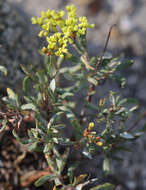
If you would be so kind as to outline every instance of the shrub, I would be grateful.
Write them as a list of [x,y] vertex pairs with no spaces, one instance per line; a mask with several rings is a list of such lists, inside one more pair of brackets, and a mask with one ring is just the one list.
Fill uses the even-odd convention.
[[[138,138],[143,133],[132,132],[133,127],[127,127],[127,122],[132,115],[134,111],[138,108],[138,104],[136,100],[132,98],[123,98],[116,92],[110,91],[108,96],[100,98],[96,92],[96,87],[103,85],[106,80],[112,80],[119,83],[122,88],[126,82],[125,78],[121,77],[120,71],[124,68],[128,67],[134,62],[130,61],[123,61],[118,57],[106,56],[105,52],[112,28],[110,29],[106,44],[102,53],[92,57],[88,56],[87,48],[86,33],[88,28],[94,27],[94,24],[89,24],[86,17],[77,17],[75,6],[71,5],[66,7],[68,16],[64,17],[64,11],[52,11],[42,12],[40,17],[36,18],[32,18],[32,23],[40,25],[41,29],[38,35],[46,40],[45,44],[41,51],[44,56],[45,60],[41,68],[32,68],[32,70],[27,70],[22,64],[21,67],[26,76],[23,81],[23,97],[19,97],[12,89],[7,88],[8,97],[3,97],[1,101],[0,119],[1,131],[5,129],[6,126],[10,126],[16,139],[21,143],[29,145],[29,151],[42,151],[49,167],[48,174],[43,176],[35,182],[35,186],[40,186],[49,181],[49,188],[54,190],[57,189],[74,189],[79,190],[83,189],[86,185],[91,184],[90,190],[109,189],[113,189],[114,185],[110,183],[107,178],[110,174],[110,163],[113,159],[118,160],[117,153],[123,151],[128,151],[127,147],[124,147],[123,142],[132,141]],[[97,153],[103,162],[102,172],[100,179],[94,178],[90,173],[86,174],[78,174],[77,170],[86,157],[91,161]],[[27,129],[27,125],[25,125],[28,134],[21,134],[18,136],[24,123],[29,123],[31,127]],[[72,46],[77,51],[74,55],[68,46]],[[77,98],[78,94],[82,94],[83,91],[84,95],[81,101]],[[6,74],[6,69],[0,65],[0,70]],[[71,134],[66,133],[66,129],[72,131]],[[74,154],[74,161],[72,158],[72,151]],[[96,186],[91,183],[97,181]],[[77,105],[80,108],[76,109]]]

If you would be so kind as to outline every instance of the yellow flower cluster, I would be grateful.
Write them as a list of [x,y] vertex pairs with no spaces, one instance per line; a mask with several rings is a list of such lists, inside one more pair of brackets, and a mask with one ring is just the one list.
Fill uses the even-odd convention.
[[100,136],[96,136],[96,132],[93,132],[92,130],[94,127],[94,122],[90,122],[88,126],[89,127],[85,129],[83,135],[84,137],[88,138],[88,139],[90,143],[94,142],[97,146],[102,146],[103,144],[102,140]]
[[64,11],[60,11],[56,12],[53,10],[51,11],[49,10],[45,12],[43,10],[41,13],[41,17],[36,18],[32,17],[32,24],[36,24],[40,25],[42,29],[37,36],[41,37],[45,37],[47,41],[48,45],[47,46],[42,48],[42,52],[47,55],[55,55],[63,58],[65,54],[68,57],[72,56],[71,55],[68,51],[67,47],[68,45],[73,43],[76,36],[79,37],[86,34],[87,27],[88,28],[92,28],[95,26],[92,24],[88,24],[88,21],[86,17],[77,17],[76,9],[74,5],[69,5],[71,6],[66,6],[67,13],[67,17],[68,18],[64,19]]

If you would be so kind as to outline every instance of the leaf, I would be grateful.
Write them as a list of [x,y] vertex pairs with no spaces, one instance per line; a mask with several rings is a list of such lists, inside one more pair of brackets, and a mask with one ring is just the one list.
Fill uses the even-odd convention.
[[127,98],[123,98],[125,99],[118,100],[117,103],[118,105],[122,105],[127,103]]
[[43,153],[48,153],[49,152],[51,148],[50,143],[47,143],[44,148]]
[[87,102],[87,103],[86,107],[90,109],[95,111],[99,111],[98,105],[90,103]]
[[0,71],[3,72],[6,77],[7,74],[7,69],[3,66],[0,65]]
[[56,177],[57,179],[57,175],[51,174],[53,175],[47,175],[40,178],[35,182],[35,186],[38,187],[44,184],[48,181],[51,181],[55,179]]
[[55,61],[53,57],[54,56],[49,56],[50,58],[49,62],[46,63],[46,67],[48,75],[52,78],[55,74],[56,73],[54,63],[55,65]]
[[[93,178],[89,180],[85,180],[85,182],[83,182],[75,186],[75,190],[82,190],[84,186],[85,187],[86,185],[90,185],[91,183],[91,185],[99,180],[97,179],[99,178]],[[74,183],[75,185],[76,180]],[[83,173],[83,175],[84,175],[84,174]]]
[[72,145],[73,144],[70,140],[69,138],[63,138],[65,137],[61,138],[57,138],[58,144],[62,145],[63,146]]
[[35,142],[29,146],[29,151],[35,151],[37,147],[37,142]]
[[129,60],[129,61],[122,62],[118,67],[117,65],[117,70],[123,70],[133,65],[134,61],[133,60]]
[[142,129],[143,132],[146,132],[146,123],[145,123]]
[[53,124],[53,123],[55,120],[57,116],[57,114],[54,114],[56,115],[52,115],[54,116],[52,117],[47,125],[48,133],[50,129]]
[[82,152],[84,155],[90,159],[92,159],[92,157],[88,150],[85,148],[84,148]]
[[45,156],[46,159],[48,164],[49,164],[49,166],[53,174],[54,173],[55,174],[56,173],[57,175],[58,170],[55,159],[52,155],[49,154],[51,153],[46,153]]
[[29,104],[25,104],[21,106],[21,109],[24,110],[30,110],[37,111],[37,109],[35,105],[31,103],[27,103]]
[[137,100],[134,98],[127,98],[127,103],[130,104],[139,104]]
[[67,97],[74,96],[74,93],[68,92],[63,93],[60,97],[63,99],[65,99]]
[[134,137],[138,138],[142,136],[144,133],[142,132],[136,132],[135,134],[134,132]]
[[56,87],[56,83],[55,79],[52,79],[49,86],[52,91],[53,92],[54,92]]
[[72,181],[74,176],[73,174],[74,170],[78,167],[79,163],[79,162],[76,161],[76,162],[71,163],[69,167],[68,166],[67,176],[69,177],[70,181]]
[[54,153],[57,166],[58,169],[60,174],[61,174],[62,168],[62,158],[56,147],[54,145],[53,152]]
[[5,129],[7,125],[5,124],[7,124],[7,120],[5,119],[3,119],[1,123],[1,119],[0,122],[2,125],[2,127],[0,129],[0,133],[5,130]]
[[31,141],[31,139],[25,140],[20,138],[17,134],[15,130],[13,130],[12,133],[18,142],[22,144],[29,144]]
[[81,69],[81,65],[79,64],[71,67],[64,67],[59,70],[59,73],[63,74],[66,73],[70,73],[71,74],[76,72],[80,70]]
[[67,147],[62,156],[62,166],[60,171],[63,171],[64,168],[68,159],[70,151],[70,150],[69,146],[68,149]]
[[16,99],[16,95],[12,89],[8,88],[7,89],[7,93],[9,98],[12,99]]
[[23,81],[23,91],[26,93],[28,93],[30,89],[31,88],[32,88],[30,84],[31,80],[30,76],[26,76]]
[[110,77],[114,80],[114,81],[119,82],[122,88],[124,87],[126,83],[126,79],[123,77],[119,75],[114,75]]
[[87,176],[87,174],[82,174],[77,177],[76,178],[76,183],[74,184],[78,184],[84,181],[84,180]]
[[54,185],[53,190],[57,190],[56,185],[55,187]]
[[88,78],[88,82],[96,86],[98,85],[98,81],[96,80],[92,77],[93,78],[89,77]]
[[120,134],[120,138],[121,137],[128,140],[129,139],[134,139],[134,136],[131,134],[127,132],[124,132]]
[[104,184],[97,185],[96,187],[89,189],[92,190],[113,190],[114,187],[116,187],[112,184],[108,183],[104,183]]
[[30,75],[30,74],[25,67],[21,64],[20,65],[20,66],[22,70],[26,75]]
[[75,56],[71,56],[69,59],[69,61],[71,61],[73,63],[77,64],[81,62],[80,58]]
[[76,186],[74,190],[82,190],[84,186],[83,184],[80,184]]
[[12,89],[8,88],[7,89],[7,93],[10,100],[11,98],[12,102],[13,106],[19,107],[17,106],[19,106],[18,95],[15,93],[14,92]]
[[128,111],[133,112],[138,109],[138,105],[137,105],[133,107]]
[[106,157],[103,162],[103,170],[105,174],[105,175],[109,175],[110,171],[110,159]]
[[75,115],[72,111],[72,110],[65,106],[58,106],[58,107],[61,111],[65,112],[66,116],[70,121],[75,128],[75,134],[76,138],[80,139],[80,138],[82,134],[81,126]]
[[68,73],[64,73],[64,78],[68,80],[72,80],[72,76]]
[[43,87],[45,83],[48,82],[48,79],[44,70],[40,70],[35,74],[37,75],[39,80],[39,85],[38,83],[40,89],[41,87],[42,89],[42,85]]
[[115,115],[118,115],[122,113],[126,110],[125,107],[120,108],[116,113],[115,111]]

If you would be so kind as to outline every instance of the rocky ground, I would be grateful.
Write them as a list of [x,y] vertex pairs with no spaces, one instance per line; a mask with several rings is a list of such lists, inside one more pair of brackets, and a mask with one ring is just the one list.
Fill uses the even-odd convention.
[[[145,23],[146,11],[146,0],[111,0],[72,0],[68,1],[60,0],[17,0],[9,0],[5,1],[1,0],[0,4],[0,64],[6,65],[9,71],[9,80],[4,79],[0,76],[1,83],[0,84],[0,89],[4,89],[5,85],[13,86],[17,83],[19,88],[19,82],[23,77],[23,76],[19,66],[20,63],[25,64],[29,66],[29,63],[39,64],[41,61],[40,56],[38,53],[39,43],[36,39],[37,30],[34,26],[32,27],[30,20],[31,16],[39,16],[41,11],[41,10],[54,9],[63,9],[68,2],[73,3],[77,5],[78,13],[80,15],[86,15],[91,23],[96,23],[96,28],[88,33],[89,47],[90,54],[96,54],[102,51],[109,28],[113,24],[117,24],[117,28],[113,30],[108,49],[113,55],[117,55],[121,52],[125,53],[126,58],[130,58],[134,59],[135,63],[132,67],[123,73],[127,78],[127,88],[123,91],[124,96],[130,96],[138,98],[141,105],[141,109],[143,112],[146,108],[146,68],[145,64],[146,58],[146,27]],[[121,178],[130,190],[146,190],[146,140],[144,136],[139,140],[131,145],[133,152],[125,155],[126,161],[121,165],[115,165],[113,169],[115,174]],[[109,84],[107,88],[112,88]]]

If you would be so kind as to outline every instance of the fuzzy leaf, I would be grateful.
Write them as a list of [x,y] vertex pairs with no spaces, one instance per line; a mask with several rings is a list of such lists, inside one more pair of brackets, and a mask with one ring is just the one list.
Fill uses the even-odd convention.
[[79,64],[81,62],[80,58],[75,56],[71,56],[69,59],[69,61],[73,62],[71,63]]
[[0,133],[5,130],[5,129],[7,125],[5,124],[7,124],[7,120],[5,119],[1,120],[3,121],[0,120],[0,122],[2,125],[2,127],[0,129]]
[[55,61],[52,56],[50,56],[50,60],[48,64],[48,62],[46,63],[46,67],[48,75],[52,78],[55,74],[56,71],[55,70],[54,63]]
[[76,183],[74,184],[77,184],[82,183],[87,176],[87,174],[82,174],[76,177]]
[[23,81],[23,91],[26,93],[28,93],[30,89],[31,86],[30,85],[31,80],[29,76],[26,76]]
[[92,190],[113,190],[114,187],[116,187],[112,184],[108,183],[103,183],[105,184],[97,185],[96,187],[89,189]]
[[0,65],[0,71],[4,73],[4,75],[7,75],[7,69],[3,66]]
[[53,93],[55,91],[56,85],[55,79],[52,79],[49,86]]
[[105,158],[103,162],[103,170],[106,176],[107,175],[110,173],[110,162],[109,158]]
[[131,140],[129,139],[134,139],[134,136],[132,134],[125,132],[124,132],[120,134],[120,138],[121,137],[128,140],[128,139]]
[[12,102],[13,106],[14,106],[18,107],[19,105],[18,96],[12,89],[8,88],[7,89],[7,93],[10,100],[12,100]]
[[22,70],[26,75],[30,75],[30,74],[25,67],[21,64],[20,65],[20,66]]
[[71,163],[68,169],[67,174],[69,177],[70,181],[72,181],[74,176],[73,174],[75,169],[78,167],[79,163],[80,162],[75,161],[77,162],[73,162],[72,165]]
[[84,155],[90,159],[92,159],[92,157],[88,150],[86,149],[85,148],[82,152]]
[[88,78],[88,82],[96,86],[97,84],[98,86],[98,81],[96,80],[92,77],[93,78],[89,77]]
[[38,187],[44,184],[48,181],[51,181],[55,179],[56,177],[57,179],[57,175],[52,175],[54,174],[51,175],[47,175],[40,178],[35,182],[35,186]]
[[146,132],[146,123],[145,123],[142,129],[143,132]]
[[44,148],[43,153],[48,153],[50,150],[50,144],[48,144],[50,143],[46,144]]
[[32,141],[30,139],[26,140],[20,138],[17,134],[15,130],[13,130],[12,133],[18,142],[22,144],[28,144]]
[[123,70],[133,65],[134,61],[133,60],[129,60],[129,61],[122,62],[117,68],[117,70]]
[[37,109],[35,105],[31,103],[27,103],[29,104],[25,104],[21,106],[21,109],[24,110],[30,110],[37,111]]
[[35,142],[29,146],[29,151],[35,151],[37,147],[37,142]]

